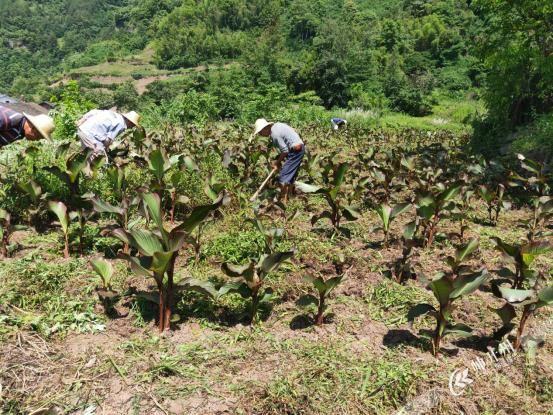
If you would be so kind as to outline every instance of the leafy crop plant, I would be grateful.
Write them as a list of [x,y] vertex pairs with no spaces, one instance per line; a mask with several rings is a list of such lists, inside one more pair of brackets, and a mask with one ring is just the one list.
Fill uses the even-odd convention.
[[478,241],[474,239],[456,250],[455,257],[448,257],[447,262],[451,269],[448,273],[440,273],[428,284],[432,291],[438,303],[438,307],[425,303],[414,306],[408,313],[408,320],[412,322],[416,318],[423,315],[432,315],[436,320],[436,326],[434,330],[432,343],[434,356],[438,356],[442,340],[445,336],[453,334],[464,336],[469,336],[473,330],[463,323],[453,324],[452,319],[452,314],[455,308],[455,301],[476,291],[489,277],[488,271],[484,269],[473,273],[468,266],[462,264],[478,247]]
[[250,311],[250,323],[255,324],[257,316],[259,305],[269,302],[273,296],[273,289],[269,287],[263,290],[267,276],[277,270],[283,262],[289,259],[294,255],[294,251],[287,251],[261,255],[257,261],[251,261],[247,264],[243,265],[237,265],[226,263],[222,265],[223,272],[230,277],[239,279],[239,281],[232,281],[222,286],[219,291],[219,295],[224,295],[228,293],[238,293],[244,298],[248,298],[251,300]]
[[[225,195],[221,193],[217,201],[212,204],[194,208],[188,217],[179,225],[169,232],[164,226],[160,198],[155,192],[141,195],[149,215],[153,222],[153,230],[134,227],[130,230],[118,229],[113,232],[114,236],[136,249],[138,253],[134,255],[121,254],[121,257],[129,262],[134,274],[154,279],[158,287],[159,307],[158,327],[160,331],[169,330],[171,321],[173,322],[172,313],[175,297],[176,286],[174,277],[175,269],[175,264],[177,257],[193,230],[205,220],[210,213],[221,206]],[[213,288],[208,282],[187,278],[181,282],[180,288],[190,290],[196,290],[212,295],[216,294]]]

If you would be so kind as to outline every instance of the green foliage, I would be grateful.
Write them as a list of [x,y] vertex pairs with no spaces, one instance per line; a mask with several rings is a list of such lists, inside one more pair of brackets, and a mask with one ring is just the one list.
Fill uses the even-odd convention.
[[251,261],[244,265],[237,265],[226,263],[222,264],[222,269],[229,277],[240,279],[237,281],[228,282],[219,289],[219,296],[231,293],[238,293],[244,298],[250,298],[251,300],[249,319],[250,324],[255,324],[259,306],[270,302],[274,292],[272,288],[263,288],[264,284],[267,277],[278,270],[282,263],[288,260],[294,255],[294,251],[289,251],[261,255],[257,261]]
[[437,308],[430,304],[426,303],[422,303],[415,306],[409,310],[408,317],[409,321],[413,321],[417,317],[428,314],[432,316],[436,319],[436,327],[433,334],[433,352],[436,357],[438,355],[443,337],[452,334],[465,336],[469,336],[473,329],[462,323],[453,324],[452,319],[452,315],[454,308],[454,301],[471,294],[490,277],[486,269],[474,272],[467,266],[461,266],[462,262],[469,257],[472,252],[478,247],[478,241],[472,240],[467,244],[460,247],[456,251],[455,258],[451,257],[447,258],[447,262],[451,267],[451,272],[446,274],[440,273],[429,283],[429,287],[432,291],[439,305]]

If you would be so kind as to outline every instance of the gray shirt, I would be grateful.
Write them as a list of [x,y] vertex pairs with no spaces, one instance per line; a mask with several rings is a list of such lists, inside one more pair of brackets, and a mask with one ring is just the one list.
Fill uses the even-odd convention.
[[291,148],[298,144],[304,144],[297,132],[291,127],[286,124],[277,122],[271,128],[271,137],[273,145],[278,148],[281,153],[288,152],[292,149]]

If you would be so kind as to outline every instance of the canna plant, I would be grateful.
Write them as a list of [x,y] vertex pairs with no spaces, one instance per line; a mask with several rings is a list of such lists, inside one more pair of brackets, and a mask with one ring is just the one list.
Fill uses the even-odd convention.
[[433,244],[437,231],[439,222],[455,208],[455,204],[453,201],[459,193],[461,189],[461,184],[457,183],[452,184],[447,187],[444,183],[439,183],[434,191],[428,192],[417,192],[415,205],[417,214],[417,224],[423,228],[424,247],[428,247]]
[[[141,196],[151,219],[153,223],[153,230],[134,227],[130,230],[118,229],[113,232],[114,236],[137,250],[137,254],[133,255],[120,254],[122,258],[128,261],[133,272],[140,276],[154,279],[158,289],[158,327],[160,331],[169,330],[171,322],[179,316],[172,316],[176,289],[180,288],[175,285],[175,261],[190,235],[199,224],[207,218],[209,214],[221,206],[225,195],[222,192],[217,201],[209,205],[196,207],[182,223],[170,231],[164,227],[160,196],[154,193],[145,193]],[[215,295],[213,287],[208,282],[187,278],[179,287],[183,289],[200,291],[209,295]]]
[[520,320],[517,330],[515,344],[515,349],[519,349],[522,343],[523,336],[527,322],[539,309],[553,304],[553,286],[551,285],[541,288],[536,284],[533,289],[528,290],[514,289],[503,286],[494,286],[494,294],[506,301],[505,305],[499,309],[493,309],[502,320],[503,325],[498,331],[501,335],[505,335],[512,331],[515,326],[512,321],[517,315],[517,310],[522,309]]
[[263,250],[265,254],[271,254],[276,252],[276,247],[278,243],[282,238],[284,234],[284,229],[280,228],[267,228],[262,222],[257,210],[254,210],[254,219],[252,219],[252,222],[258,231],[262,234],[264,239],[264,243]]
[[278,252],[270,254],[262,254],[257,261],[251,261],[247,264],[243,265],[237,265],[226,263],[222,265],[223,272],[230,277],[238,279],[238,281],[232,281],[222,286],[219,290],[219,297],[228,293],[238,293],[244,298],[249,298],[251,302],[249,313],[249,320],[252,325],[256,322],[258,311],[260,305],[269,303],[273,297],[274,291],[271,287],[264,288],[267,277],[272,273],[278,270],[282,263],[291,258],[294,254],[293,250],[286,252]]
[[395,218],[406,211],[411,207],[411,203],[402,203],[394,206],[393,208],[386,204],[380,204],[375,210],[380,219],[383,225],[374,229],[375,230],[382,230],[384,234],[384,239],[383,244],[386,249],[388,245],[389,232],[391,224]]
[[518,154],[522,169],[527,173],[525,177],[513,172],[510,176],[511,180],[509,184],[514,187],[519,187],[523,189],[523,192],[532,208],[532,214],[530,218],[523,222],[528,229],[527,238],[531,242],[538,238],[547,237],[553,235],[550,225],[553,218],[553,198],[551,194],[550,184],[553,178],[550,172],[550,167],[546,163],[542,163],[531,160],[520,154]]
[[13,224],[12,221],[11,214],[7,211],[0,208],[0,257],[7,258],[13,250],[14,246],[10,244],[10,239],[13,233],[13,232],[26,229],[26,226],[22,225]]
[[526,283],[533,287],[538,275],[536,271],[531,269],[531,265],[538,256],[552,251],[553,247],[548,241],[537,241],[516,245],[509,244],[496,237],[492,237],[497,249],[502,253],[509,263],[514,265],[515,271],[513,272],[507,268],[502,268],[501,273],[502,277],[512,280],[512,289],[523,289]]
[[101,258],[95,258],[90,261],[92,267],[99,277],[102,285],[96,288],[97,294],[105,310],[106,314],[114,314],[114,304],[119,298],[119,294],[113,291],[111,283],[114,271],[113,267],[111,263]]
[[439,354],[441,342],[445,336],[454,334],[468,337],[472,331],[470,327],[462,323],[454,324],[452,320],[452,314],[455,308],[455,301],[472,293],[488,280],[489,275],[486,269],[475,272],[462,263],[478,248],[478,241],[474,239],[457,249],[454,257],[448,257],[447,262],[451,269],[448,273],[440,273],[428,284],[432,291],[438,303],[438,307],[425,303],[414,306],[408,313],[408,321],[413,322],[415,318],[424,315],[432,315],[436,320],[436,325],[434,330],[432,343],[434,357]]
[[58,201],[48,201],[49,210],[51,211],[56,215],[61,228],[63,233],[64,241],[64,248],[63,252],[64,258],[68,259],[70,257],[69,238],[69,228],[72,218],[71,218],[66,205],[62,202]]
[[401,284],[412,278],[416,277],[413,260],[414,254],[414,249],[416,245],[416,241],[414,238],[415,229],[416,225],[413,221],[404,227],[403,234],[401,238],[402,252],[402,257],[395,263],[393,271],[396,281]]
[[43,193],[42,188],[32,179],[26,182],[22,182],[18,183],[18,187],[31,198],[32,203],[32,207],[29,207],[28,211],[29,215],[28,221],[29,225],[33,227],[38,230],[42,226],[40,218],[41,213],[47,208],[47,200],[49,195],[47,193]]
[[111,263],[101,258],[97,258],[90,261],[92,267],[99,277],[102,284],[102,289],[106,291],[112,291],[112,285],[111,283],[114,271]]
[[335,233],[341,230],[340,225],[343,218],[352,221],[359,219],[361,215],[357,209],[351,205],[348,195],[352,192],[347,192],[344,188],[345,175],[349,166],[345,162],[332,167],[333,173],[330,177],[330,170],[327,165],[323,175],[327,187],[317,186],[299,182],[296,183],[296,187],[301,191],[305,193],[318,194],[322,195],[328,203],[329,209],[325,210],[321,213],[312,217],[311,222],[313,225],[322,219],[328,219],[332,223]]
[[505,199],[505,186],[501,183],[497,185],[496,190],[492,190],[489,186],[485,185],[480,185],[478,188],[478,192],[487,205],[488,215],[489,222],[496,227],[499,216],[499,214],[503,211],[509,210],[511,207],[511,203]]
[[332,277],[325,280],[322,276],[315,277],[310,275],[306,276],[306,280],[312,283],[317,293],[317,295],[308,294],[303,296],[298,300],[298,304],[303,307],[315,306],[317,310],[315,316],[315,324],[319,326],[323,324],[326,312],[328,308],[327,301],[330,294],[344,279],[344,274],[338,276]]

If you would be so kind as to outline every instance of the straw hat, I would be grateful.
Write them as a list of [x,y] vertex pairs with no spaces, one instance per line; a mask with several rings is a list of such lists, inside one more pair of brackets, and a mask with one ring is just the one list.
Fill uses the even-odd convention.
[[42,114],[35,116],[30,115],[26,113],[23,113],[24,116],[29,123],[40,133],[43,138],[50,140],[51,138],[51,133],[55,130],[55,125],[53,119],[47,115]]
[[134,111],[130,111],[130,112],[123,114],[122,115],[122,116],[136,126],[140,126],[139,121],[140,123],[140,115]]
[[255,123],[255,130],[254,135],[255,135],[259,134],[262,130],[268,126],[271,126],[275,123],[273,122],[269,122],[265,119],[257,119]]

